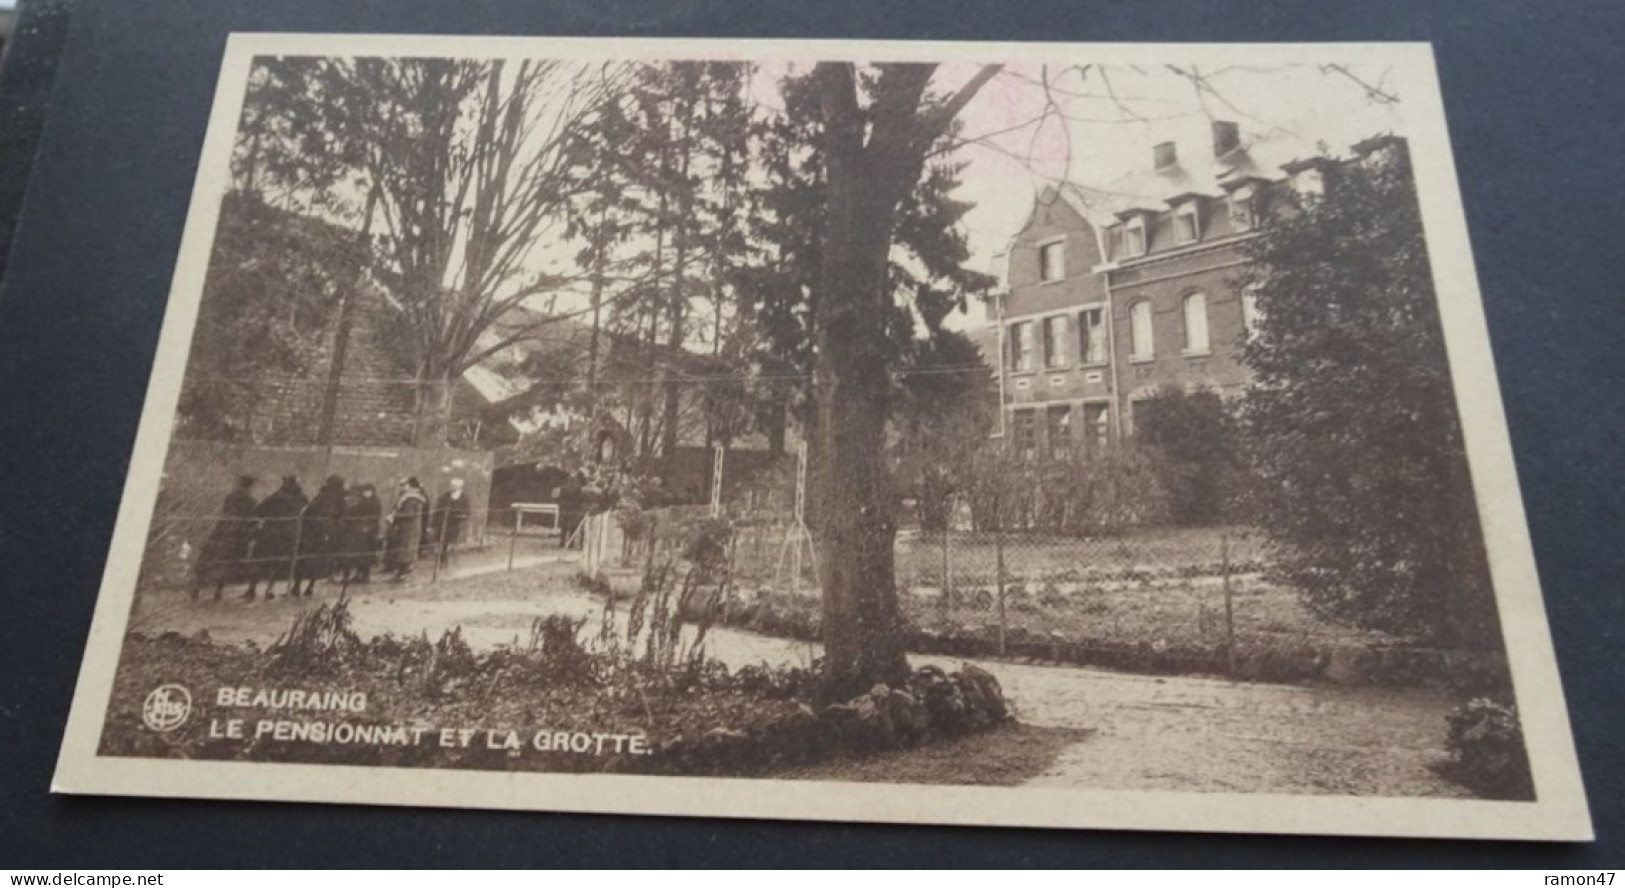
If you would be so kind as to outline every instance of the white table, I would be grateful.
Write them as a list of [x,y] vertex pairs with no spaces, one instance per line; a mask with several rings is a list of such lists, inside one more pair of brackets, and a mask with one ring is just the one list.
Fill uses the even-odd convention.
[[523,532],[525,515],[551,515],[551,524],[547,526],[554,531],[560,531],[560,512],[557,504],[547,503],[513,503],[512,507],[515,512],[515,534]]

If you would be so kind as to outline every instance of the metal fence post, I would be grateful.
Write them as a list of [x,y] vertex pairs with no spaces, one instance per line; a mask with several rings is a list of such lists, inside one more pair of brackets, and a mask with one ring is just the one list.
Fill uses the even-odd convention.
[[[289,570],[289,595],[296,591],[299,583],[299,562],[302,537],[302,517],[282,520],[291,520],[295,522],[294,542]],[[270,595],[268,585],[267,594]]]
[[437,583],[440,570],[441,563],[444,557],[446,544],[445,535],[445,529],[443,525],[437,534],[437,544],[434,548],[433,563],[431,574],[431,584]]
[[1233,678],[1237,673],[1235,645],[1233,611],[1233,600],[1229,554],[1229,534],[1227,529],[1221,532],[1221,562],[1225,615],[1227,663],[1229,673]]
[[1007,623],[1004,548],[1002,526],[995,534],[997,606],[998,612],[998,654],[1003,657],[1006,653]]

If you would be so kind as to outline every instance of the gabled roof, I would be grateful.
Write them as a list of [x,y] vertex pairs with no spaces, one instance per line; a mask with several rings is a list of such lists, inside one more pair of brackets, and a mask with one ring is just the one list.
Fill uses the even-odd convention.
[[1060,194],[1073,209],[1097,227],[1110,226],[1134,211],[1165,212],[1170,201],[1192,195],[1221,197],[1228,188],[1248,180],[1278,181],[1286,177],[1283,167],[1297,160],[1320,157],[1325,152],[1303,139],[1282,132],[1267,136],[1245,134],[1239,146],[1218,158],[1213,157],[1205,144],[1181,147],[1197,148],[1166,167],[1134,169],[1103,184],[1065,183],[1058,187]]

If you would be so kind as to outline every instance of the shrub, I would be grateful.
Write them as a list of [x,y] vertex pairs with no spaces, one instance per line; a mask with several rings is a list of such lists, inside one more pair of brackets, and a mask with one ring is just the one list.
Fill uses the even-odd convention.
[[1159,388],[1149,397],[1134,404],[1136,435],[1155,452],[1155,471],[1168,495],[1170,519],[1179,525],[1211,525],[1224,519],[1241,461],[1233,439],[1232,420],[1228,406],[1215,390],[1186,391],[1177,388]]
[[1453,758],[1448,775],[1483,798],[1510,800],[1533,800],[1534,794],[1527,753],[1515,705],[1488,698],[1474,698],[1447,715],[1448,728],[1447,744]]
[[365,646],[352,628],[352,618],[348,608],[348,598],[342,596],[334,602],[297,614],[289,628],[268,649],[270,671],[283,674],[311,674],[331,672],[354,658]]
[[1165,523],[1170,516],[1170,500],[1154,452],[1128,443],[1095,448],[1077,447],[1026,458],[993,442],[977,454],[978,469],[968,486],[973,528],[979,531],[1037,530],[1061,534],[1108,534]]

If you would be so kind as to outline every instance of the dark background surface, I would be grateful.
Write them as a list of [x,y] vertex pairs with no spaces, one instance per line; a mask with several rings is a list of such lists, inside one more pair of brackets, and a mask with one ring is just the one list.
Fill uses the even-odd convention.
[[[0,238],[9,232],[24,165],[38,136],[37,160],[0,297],[0,802],[0,867],[727,865],[1405,866],[1596,868],[1617,864],[1625,847],[1625,726],[1619,644],[1625,624],[1625,551],[1620,532],[1625,361],[1625,174],[1621,174],[1625,137],[1625,3],[1456,0],[1110,2],[977,0],[798,2],[790,0],[80,0],[29,10],[27,0],[0,79],[6,118],[0,122]],[[231,30],[973,40],[1162,41],[1424,40],[1434,43],[1511,432],[1599,842],[1571,845],[882,826],[67,797],[47,793],[148,379],[225,35]],[[52,46],[73,14],[42,137],[28,125],[50,85]]]

